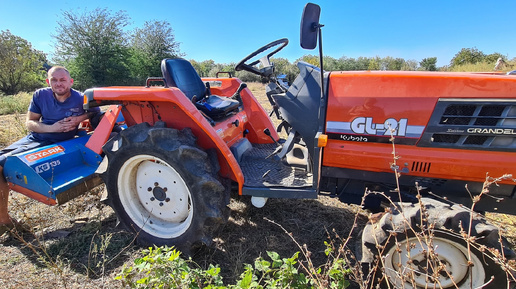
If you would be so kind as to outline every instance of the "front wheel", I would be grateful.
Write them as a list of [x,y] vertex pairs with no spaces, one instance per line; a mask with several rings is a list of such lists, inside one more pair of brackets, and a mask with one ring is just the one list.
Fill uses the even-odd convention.
[[108,167],[102,175],[108,191],[108,202],[116,213],[121,224],[137,234],[137,241],[143,246],[156,245],[175,246],[187,254],[193,249],[203,244],[209,245],[215,232],[227,220],[228,202],[229,195],[217,179],[214,169],[216,167],[205,152],[195,146],[195,139],[189,130],[180,131],[173,129],[165,128],[162,122],[153,127],[143,123],[123,131],[116,137],[110,140],[103,148],[108,158]]
[[[459,206],[451,206],[435,200],[423,198],[422,205],[417,204],[403,203],[391,207],[390,212],[385,214],[375,223],[368,224],[364,229],[362,237],[362,263],[368,265],[371,281],[387,288],[456,288],[460,289],[481,288],[507,288],[508,280],[507,275],[500,264],[505,262],[500,254],[494,254],[488,250],[504,251],[506,257],[511,258],[515,255],[507,246],[507,242],[499,237],[497,228],[476,217],[470,222],[470,212]],[[471,225],[470,244],[466,240]]]

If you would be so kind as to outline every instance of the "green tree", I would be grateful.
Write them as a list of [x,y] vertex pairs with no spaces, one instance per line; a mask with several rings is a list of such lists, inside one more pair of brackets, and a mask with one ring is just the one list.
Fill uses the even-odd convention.
[[381,66],[382,70],[386,70],[397,71],[402,70],[403,66],[404,68],[405,60],[401,58],[395,58],[388,56],[381,60],[382,65]]
[[302,61],[303,61],[316,66],[319,66],[319,57],[315,55],[304,55],[295,62]]
[[485,62],[495,64],[499,58],[501,58],[505,61],[507,61],[507,57],[501,54],[501,53],[496,52],[485,56],[484,60]]
[[415,60],[405,60],[405,61],[401,69],[403,71],[413,71],[417,70],[419,63]]
[[425,58],[420,62],[420,66],[423,70],[430,71],[437,71],[437,67],[436,65],[437,61],[437,57],[428,57],[430,58]]
[[338,60],[330,56],[324,56],[323,59],[324,70],[327,71],[339,71],[341,70],[340,67]]
[[136,84],[144,82],[147,77],[154,76],[161,76],[160,64],[163,59],[168,58],[175,58],[181,56],[179,49],[179,43],[175,41],[175,37],[172,29],[169,23],[165,21],[147,21],[142,28],[138,28],[134,29],[131,39],[130,50],[131,55],[129,68],[132,77]]
[[381,61],[380,57],[376,56],[375,58],[371,58],[369,61],[368,70],[380,70],[381,68]]
[[108,10],[98,8],[92,11],[87,11],[81,14],[73,12],[65,11],[58,23],[57,34],[53,36],[56,40],[55,53],[57,62],[61,62],[67,66],[72,75],[76,79],[75,86],[80,89],[84,89],[94,86],[119,85],[127,84],[130,80],[130,73],[128,67],[129,51],[127,41],[128,36],[123,30],[129,23],[129,18],[124,11],[113,13]]
[[8,95],[15,94],[21,91],[31,91],[44,85],[45,73],[44,66],[47,61],[45,54],[42,52],[32,48],[31,44],[21,37],[14,35],[8,30],[0,32],[0,62],[2,66],[0,70],[0,91]]
[[190,61],[192,65],[196,70],[201,77],[208,77],[210,72],[214,67],[215,65],[215,63],[212,59],[199,62],[196,61],[192,59],[188,61]]
[[450,62],[451,67],[459,65],[470,64],[475,64],[483,61],[485,57],[485,55],[481,50],[480,52],[477,48],[473,47],[474,48],[463,48],[454,56]]
[[371,61],[371,59],[366,57],[358,57],[356,60],[356,69],[354,70],[367,70],[369,69],[369,65]]
[[208,74],[209,77],[215,77],[218,71],[219,72],[227,72],[231,73],[231,75],[235,76],[235,72],[236,72],[234,68],[235,67],[235,63],[230,63],[228,64],[215,64],[210,70]]
[[289,62],[289,60],[285,58],[273,58],[272,57],[271,62],[273,62],[275,66],[275,75],[285,74],[287,79],[287,81],[291,83],[295,78],[299,72],[297,66]]

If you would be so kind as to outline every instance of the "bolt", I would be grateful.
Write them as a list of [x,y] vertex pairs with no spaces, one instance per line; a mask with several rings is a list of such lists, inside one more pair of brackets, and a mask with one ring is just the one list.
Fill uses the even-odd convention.
[[159,202],[161,203],[158,205],[163,206],[164,205],[163,202]]
[[166,198],[165,201],[168,202],[170,201],[170,198]]
[[153,201],[156,199],[153,197],[151,197],[150,200]]
[[156,186],[159,186],[159,184],[160,183],[156,182],[155,181],[154,186],[158,187]]
[[147,189],[149,192],[153,190],[152,189],[151,187],[147,187],[149,188]]
[[163,188],[164,192],[167,192],[168,188],[167,190],[167,187],[165,187]]

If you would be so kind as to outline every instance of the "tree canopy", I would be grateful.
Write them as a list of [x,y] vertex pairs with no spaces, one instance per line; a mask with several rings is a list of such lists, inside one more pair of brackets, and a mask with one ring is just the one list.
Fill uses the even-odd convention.
[[129,72],[126,62],[129,54],[125,34],[123,30],[129,23],[129,17],[122,11],[113,14],[109,10],[96,8],[98,9],[80,14],[69,11],[64,11],[61,19],[58,23],[57,33],[54,37],[56,41],[55,50],[55,61],[65,64],[76,81],[76,86],[82,89],[93,86],[102,86],[126,83]]
[[138,80],[153,76],[161,76],[160,63],[164,58],[172,58],[182,55],[179,51],[179,43],[175,41],[173,30],[168,22],[162,21],[146,21],[143,28],[137,28],[133,31],[131,39],[130,48],[131,59],[130,60],[130,69],[132,78]]
[[502,58],[505,62],[507,59],[507,57],[497,52],[487,55],[475,47],[470,48],[463,48],[452,58],[450,62],[450,66],[453,67],[461,65],[472,64],[476,64],[481,62],[485,62],[495,64],[498,58]]
[[160,61],[164,58],[172,58],[180,55],[179,45],[175,40],[172,28],[168,22],[162,21],[146,21],[143,28],[136,28],[132,31],[125,31],[130,22],[130,17],[123,11],[114,12],[98,8],[92,11],[87,11],[82,14],[68,11],[63,12],[63,18],[58,23],[59,27],[54,37],[56,41],[55,50],[55,60],[59,63],[66,65],[76,80],[76,87],[84,89],[94,86],[127,85],[137,84],[142,85],[147,77],[160,75]]
[[0,69],[0,91],[6,95],[18,93],[20,91],[29,91],[42,86],[45,79],[45,71],[44,67],[47,61],[46,56],[43,52],[33,49],[31,44],[26,40],[18,36],[14,35],[8,30],[0,32],[0,62],[2,65],[2,69]]

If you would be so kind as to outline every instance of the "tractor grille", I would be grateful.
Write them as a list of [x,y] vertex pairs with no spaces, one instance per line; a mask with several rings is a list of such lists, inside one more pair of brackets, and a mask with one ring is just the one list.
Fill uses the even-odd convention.
[[430,171],[431,163],[425,162],[413,162],[412,165],[412,171],[415,172],[422,172],[427,173]]
[[437,105],[420,142],[419,146],[452,148],[512,151],[516,150],[516,101],[508,100],[456,100],[440,100]]

